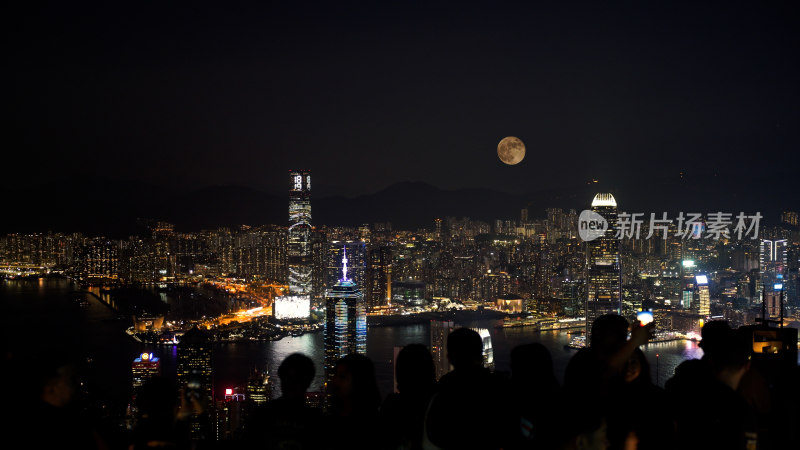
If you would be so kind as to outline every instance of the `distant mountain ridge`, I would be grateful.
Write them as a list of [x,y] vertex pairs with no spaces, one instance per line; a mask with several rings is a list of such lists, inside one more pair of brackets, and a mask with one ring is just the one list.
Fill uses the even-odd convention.
[[[355,197],[327,196],[318,192],[312,192],[312,216],[314,225],[355,226],[366,223],[391,222],[395,229],[414,229],[433,226],[433,219],[450,216],[468,217],[489,222],[495,219],[519,219],[521,209],[527,207],[531,218],[544,217],[545,208],[556,207],[580,210],[588,208],[596,192],[613,192],[622,211],[649,213],[688,211],[706,213],[720,211],[734,213],[760,211],[766,220],[775,221],[781,209],[798,210],[796,183],[787,178],[763,183],[758,180],[727,187],[710,178],[691,182],[680,180],[652,180],[648,183],[631,180],[616,186],[598,184],[528,193],[506,193],[483,188],[443,189],[424,182],[402,182],[393,184],[380,191]],[[136,218],[150,218],[175,223],[178,230],[193,231],[227,226],[275,224],[284,225],[288,219],[288,195],[276,195],[246,186],[210,186],[184,193],[139,182],[110,180],[101,178],[81,178],[62,183],[51,183],[17,193],[9,192],[4,202],[0,232],[81,232],[91,235],[123,237],[136,233]]]

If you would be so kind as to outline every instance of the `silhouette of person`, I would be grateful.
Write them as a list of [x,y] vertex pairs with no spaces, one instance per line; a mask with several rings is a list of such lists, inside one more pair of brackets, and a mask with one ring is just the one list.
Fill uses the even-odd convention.
[[247,423],[244,433],[245,448],[282,449],[294,449],[298,450],[318,448],[321,444],[319,430],[322,424],[322,412],[318,409],[306,405],[305,395],[315,376],[314,362],[308,357],[299,353],[294,353],[285,358],[279,366],[278,373],[281,383],[282,394],[280,398],[268,402],[256,410]]
[[518,431],[516,441],[514,445],[522,448],[528,447],[534,442],[542,442],[542,434],[549,432],[549,419],[551,413],[546,405],[553,404],[557,399],[560,387],[553,371],[552,357],[546,347],[539,343],[531,343],[514,347],[511,352],[511,389],[510,396],[513,400],[512,407],[515,413],[514,421]]
[[391,393],[385,400],[381,408],[381,421],[389,448],[420,449],[423,429],[423,423],[426,410],[436,385],[435,372],[435,366],[431,354],[423,344],[411,344],[406,346],[399,352],[395,366],[398,393]]
[[697,414],[687,417],[678,414],[676,424],[676,445],[686,449],[715,448],[738,449],[754,448],[757,440],[757,427],[753,412],[743,398],[737,391],[740,382],[750,365],[750,336],[740,330],[731,330],[727,323],[710,322],[703,328],[703,343],[704,357],[698,362],[691,362],[691,365],[677,368],[675,378],[668,384],[668,392],[674,403],[674,411],[685,410],[688,404],[697,404]]
[[644,326],[634,325],[631,330],[631,339],[627,339],[629,325],[627,320],[621,316],[613,314],[599,316],[592,324],[589,347],[582,349],[569,361],[565,374],[565,388],[572,390],[582,390],[586,392],[601,396],[607,393],[612,386],[618,387],[623,382],[623,372],[628,361],[638,347],[646,343],[650,339],[654,326],[653,322]]
[[[338,360],[336,364],[333,376],[328,386],[329,398],[329,416],[328,421],[329,431],[325,436],[331,440],[327,443],[333,448],[375,448],[380,446],[383,438],[380,434],[378,416],[381,400],[375,376],[374,366],[371,360],[364,355],[356,354],[350,354]],[[356,429],[360,432],[350,433]]]
[[31,409],[15,420],[21,420],[14,432],[27,438],[26,446],[32,448],[106,448],[105,443],[89,424],[77,404],[80,384],[77,367],[67,358],[57,354],[48,354],[30,364],[33,370],[30,374],[36,396],[30,404],[22,406]]
[[[157,447],[164,448],[189,448],[190,434],[188,419],[189,414],[182,414],[178,406],[185,402],[179,402],[179,389],[173,381],[164,377],[156,376],[147,380],[138,392],[135,400],[139,412],[137,421],[133,433],[131,449],[140,449]],[[185,420],[179,420],[180,416],[185,416]]]
[[624,383],[616,397],[627,401],[614,403],[609,422],[608,433],[612,448],[631,448],[631,442],[635,442],[638,449],[673,449],[673,420],[669,408],[666,407],[669,403],[663,389],[653,384],[649,364],[643,351],[637,347],[627,363],[624,372]]
[[607,436],[613,449],[622,447],[626,439],[628,425],[622,418],[624,409],[634,405],[631,401],[624,400],[626,369],[639,346],[645,344],[650,338],[654,325],[650,324],[642,326],[637,322],[631,329],[631,339],[627,338],[629,323],[624,317],[613,314],[599,316],[592,324],[590,344],[588,348],[582,349],[569,361],[565,374],[565,390],[581,399],[581,403],[588,404],[601,409],[608,431]]
[[713,376],[713,362],[724,351],[733,332],[727,321],[717,320],[706,323],[701,330],[701,341],[699,345],[703,351],[702,359],[693,359],[685,361],[676,367],[673,377],[665,383],[665,387],[668,392],[672,391],[690,394],[699,394],[706,384]]
[[459,328],[449,334],[447,344],[448,359],[453,367],[452,371],[441,378],[437,386],[437,391],[431,401],[426,418],[423,440],[426,446],[447,449],[455,448],[490,449],[502,448],[515,437],[513,414],[504,402],[507,391],[502,382],[483,366],[483,343],[479,333],[467,328]]

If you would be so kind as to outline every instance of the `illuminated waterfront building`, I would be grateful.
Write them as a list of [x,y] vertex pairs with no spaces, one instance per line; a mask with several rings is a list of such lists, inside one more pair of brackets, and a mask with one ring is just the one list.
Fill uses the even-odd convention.
[[483,363],[484,367],[493,370],[494,366],[493,350],[491,336],[488,329],[484,328],[471,328],[479,334],[482,340],[483,346]]
[[586,328],[587,342],[589,342],[592,323],[598,317],[605,314],[620,314],[621,302],[620,287],[621,281],[620,258],[618,246],[619,242],[615,235],[617,231],[617,202],[611,193],[597,193],[592,202],[591,210],[604,218],[608,225],[604,234],[591,241],[587,242],[587,277]]
[[279,320],[301,320],[308,319],[310,315],[310,295],[289,295],[285,296],[280,296],[275,298],[273,304],[273,316]]
[[449,334],[453,331],[454,327],[453,321],[449,321],[431,320],[430,325],[430,332],[431,340],[430,347],[436,370],[436,378],[438,379],[450,371],[450,364],[447,355],[447,339]]
[[425,304],[426,283],[422,281],[412,280],[406,280],[404,281],[396,281],[392,283],[392,303],[397,304],[411,306],[419,306]]
[[136,392],[148,379],[161,374],[160,358],[156,357],[151,353],[143,353],[134,360],[131,367],[134,392]]
[[367,343],[367,324],[366,305],[363,296],[356,283],[348,277],[348,263],[347,252],[344,250],[342,262],[342,277],[326,294],[326,316],[324,342],[326,383],[332,379],[334,369],[337,360],[349,354],[355,353],[366,355]]
[[497,298],[496,303],[496,309],[507,313],[514,314],[523,312],[524,306],[524,299],[518,295],[512,294],[506,294]]
[[311,237],[312,233],[311,220],[311,177],[309,171],[290,171],[289,207],[288,254],[288,275],[289,293],[299,295],[310,295],[312,290],[312,256]]

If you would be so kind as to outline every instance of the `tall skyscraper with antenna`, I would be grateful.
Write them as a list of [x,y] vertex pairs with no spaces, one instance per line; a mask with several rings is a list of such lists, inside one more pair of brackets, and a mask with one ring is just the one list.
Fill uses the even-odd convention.
[[585,309],[586,315],[586,328],[587,344],[591,342],[590,337],[592,323],[598,317],[605,314],[620,314],[621,304],[620,288],[621,278],[619,244],[616,234],[618,227],[617,202],[611,193],[597,193],[594,198],[591,205],[591,210],[604,218],[609,225],[603,235],[587,243],[587,297]]
[[312,288],[312,254],[311,237],[312,233],[311,220],[311,180],[310,171],[303,170],[301,171],[290,171],[289,208],[288,251],[288,272],[289,293],[297,295],[310,295]]
[[342,263],[342,278],[326,293],[326,314],[324,344],[325,356],[325,381],[329,383],[333,376],[337,360],[351,353],[366,355],[367,343],[367,328],[366,303],[361,292],[356,284],[348,276],[348,262],[346,248],[344,249]]

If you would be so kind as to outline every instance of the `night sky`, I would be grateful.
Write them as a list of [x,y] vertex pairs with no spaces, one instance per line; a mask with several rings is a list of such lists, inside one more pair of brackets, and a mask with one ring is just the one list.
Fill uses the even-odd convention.
[[[6,10],[11,119],[4,152],[6,184],[27,185],[93,175],[181,189],[233,184],[274,192],[285,190],[287,169],[307,168],[315,172],[317,192],[351,195],[371,193],[400,181],[423,181],[445,189],[480,187],[509,192],[525,192],[582,185],[594,177],[604,182],[625,179],[653,180],[724,175],[740,184],[768,174],[795,179],[799,171],[800,27],[797,3],[736,2],[625,2],[621,5],[568,1],[450,4],[423,2],[294,2],[275,4],[166,5],[162,2],[106,2],[99,4],[25,2]],[[507,134],[522,138],[529,152],[518,166],[505,166],[496,157],[496,144]]]

